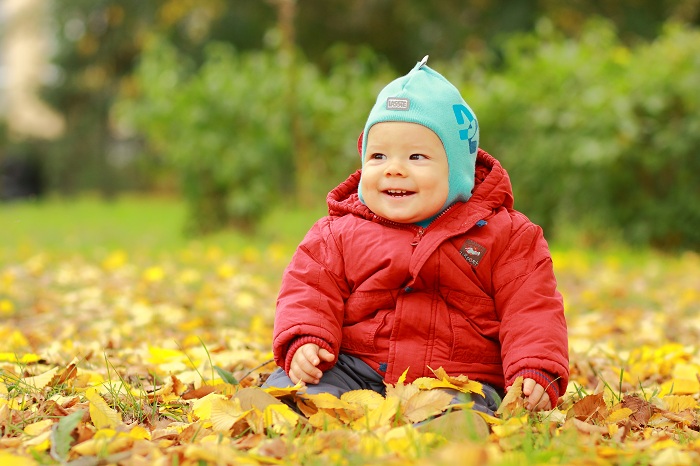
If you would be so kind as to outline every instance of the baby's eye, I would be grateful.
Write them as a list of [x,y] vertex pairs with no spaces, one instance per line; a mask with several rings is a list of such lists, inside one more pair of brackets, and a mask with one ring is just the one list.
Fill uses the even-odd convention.
[[380,160],[381,159],[385,159],[387,155],[379,153],[374,153],[376,154],[371,154],[369,158],[372,159]]
[[422,154],[413,154],[408,158],[411,160],[418,160],[426,158],[426,156]]

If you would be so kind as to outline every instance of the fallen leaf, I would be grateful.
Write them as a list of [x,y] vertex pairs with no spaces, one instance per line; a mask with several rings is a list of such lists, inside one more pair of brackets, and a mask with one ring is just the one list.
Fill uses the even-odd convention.
[[636,396],[626,396],[622,401],[622,406],[629,409],[634,412],[630,417],[633,427],[639,428],[646,425],[656,409],[654,405]]
[[[608,411],[603,396],[603,392],[586,396],[575,403],[567,412],[567,418],[573,417],[581,421],[587,422],[598,423],[604,422],[608,415]],[[630,406],[622,406],[626,408]],[[634,413],[634,408],[631,409]]]
[[403,415],[412,423],[416,423],[424,420],[432,416],[440,413],[449,407],[454,395],[442,390],[428,390],[426,391],[420,391],[408,399],[403,409]]
[[84,393],[89,403],[89,409],[91,420],[97,429],[111,428],[114,429],[122,422],[121,414],[108,405],[101,396],[96,393],[95,389],[91,388]]
[[217,397],[211,400],[211,410],[210,419],[212,423],[212,429],[217,432],[228,432],[234,425],[234,424],[244,418],[251,410],[242,410],[240,401],[237,399],[228,400],[224,398]]
[[523,377],[517,377],[513,384],[510,387],[495,414],[502,417],[510,417],[520,412],[524,409],[525,403],[522,392]]
[[41,374],[35,376],[23,378],[21,382],[25,387],[36,389],[42,389],[48,385],[52,380],[58,371],[58,367],[55,367]]

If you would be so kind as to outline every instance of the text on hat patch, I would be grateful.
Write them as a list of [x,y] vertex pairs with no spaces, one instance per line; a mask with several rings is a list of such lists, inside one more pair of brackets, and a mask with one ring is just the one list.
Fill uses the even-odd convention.
[[410,106],[410,100],[406,98],[389,97],[386,102],[386,110],[396,110],[405,111],[409,110]]

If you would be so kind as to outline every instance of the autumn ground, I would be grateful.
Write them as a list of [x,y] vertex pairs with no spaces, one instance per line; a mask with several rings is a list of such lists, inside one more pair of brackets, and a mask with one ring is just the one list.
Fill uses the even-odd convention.
[[[432,394],[430,381],[391,387],[386,398],[359,391],[341,400],[275,391],[271,396],[257,388],[269,372],[271,327],[279,276],[306,225],[282,218],[254,240],[221,236],[200,241],[184,241],[177,234],[180,212],[169,204],[134,202],[115,205],[105,212],[91,202],[0,208],[0,432],[0,464],[367,464],[622,464],[687,465],[700,463],[700,354],[700,255],[689,253],[673,256],[615,248],[596,249],[554,246],[554,259],[570,330],[571,382],[566,396],[556,410],[535,415],[518,410],[518,400],[507,400],[498,418],[487,418],[491,431],[485,439],[471,430],[447,439],[442,435],[412,425],[446,406],[443,399]],[[301,417],[276,400],[283,397],[297,401],[307,416]],[[467,391],[477,389],[463,380],[444,377],[441,383]],[[279,223],[292,232],[279,236]]]

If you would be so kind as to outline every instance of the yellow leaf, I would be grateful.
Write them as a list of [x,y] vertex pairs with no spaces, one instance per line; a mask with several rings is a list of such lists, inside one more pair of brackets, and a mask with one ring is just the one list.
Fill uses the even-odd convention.
[[7,299],[0,299],[0,315],[7,316],[9,316],[13,314],[15,310],[15,307],[13,302]]
[[373,390],[362,389],[360,390],[355,390],[343,393],[340,398],[343,401],[351,404],[360,405],[370,410],[376,409],[384,403],[385,399],[381,394]]
[[388,385],[386,390],[386,394],[387,398],[394,397],[398,398],[403,405],[413,396],[420,391],[419,387],[413,384],[406,385],[397,383],[395,386]]
[[439,414],[448,407],[453,398],[453,395],[443,390],[429,390],[419,392],[412,396],[407,402],[404,408],[404,415],[410,422],[414,423],[422,421],[433,415]]
[[18,354],[13,352],[0,352],[0,361],[7,362],[17,363],[25,365],[34,363],[40,360],[41,358],[39,355],[28,353],[18,357]]
[[611,424],[615,424],[621,421],[629,418],[634,412],[629,408],[622,408],[616,410],[609,414],[604,423]]
[[388,449],[396,454],[400,457],[409,457],[415,454],[415,451],[418,439],[416,430],[407,426],[402,426],[397,428],[392,429],[386,433],[383,439]]
[[482,412],[477,410],[473,411],[480,416],[490,425],[495,425],[502,424],[504,421],[500,419]]
[[34,451],[39,452],[45,451],[49,449],[51,444],[50,437],[52,431],[46,431],[23,442],[24,446]]
[[214,398],[211,402],[211,419],[213,431],[221,432],[229,431],[233,426],[237,422],[244,418],[251,410],[244,411],[241,407],[241,402],[237,399],[230,400],[223,398]]
[[373,430],[379,427],[389,425],[399,411],[400,400],[396,397],[390,397],[383,400],[382,404],[375,408],[370,410],[366,415],[355,421],[352,424],[353,428],[358,429],[366,428],[370,430]]
[[153,283],[162,281],[165,275],[164,270],[160,267],[156,266],[152,266],[147,269],[143,272],[143,278],[147,281]]
[[148,349],[149,355],[148,362],[152,364],[159,365],[166,363],[175,362],[180,362],[184,359],[186,359],[185,355],[182,351],[174,349],[153,347],[154,346],[149,346]]
[[100,433],[100,430],[93,438],[72,447],[71,450],[76,453],[82,456],[90,456],[108,454],[123,450],[133,445],[134,439],[127,436],[123,436],[115,435],[114,431],[110,429],[106,430],[112,434],[110,435],[96,435]]
[[333,409],[352,410],[355,408],[347,402],[329,393],[320,393],[318,394],[306,394],[301,396],[301,398],[311,401],[318,409]]
[[[186,464],[215,464],[228,465],[251,464],[260,464],[259,462],[247,460],[248,458],[240,457],[235,449],[225,445],[218,444],[220,441],[219,435],[213,437],[210,441],[206,441],[204,445],[192,444],[188,444],[184,450],[183,456]],[[274,464],[278,462],[273,458],[269,458],[270,461],[266,461],[267,464]]]
[[512,417],[508,419],[499,425],[492,425],[492,431],[500,438],[507,437],[517,432],[522,430],[527,425],[528,419],[528,414],[518,417]]
[[662,397],[669,394],[678,395],[692,395],[700,392],[700,382],[696,379],[677,379],[675,378],[662,384],[660,393]]
[[669,411],[676,413],[689,409],[696,409],[698,406],[698,402],[691,396],[680,396],[670,395],[662,398],[668,408]]
[[501,403],[501,404],[496,412],[496,414],[500,416],[507,415],[511,415],[516,412],[524,406],[523,393],[522,395],[523,376],[517,378],[506,394]]
[[697,376],[700,372],[700,365],[696,364],[686,363],[679,363],[674,366],[673,371],[673,378],[692,380],[697,380]]
[[211,393],[203,397],[194,401],[193,406],[193,412],[198,419],[203,420],[207,420],[211,419],[212,411],[212,404],[213,400],[218,399],[224,399],[224,396],[216,393]]
[[406,368],[406,369],[399,378],[396,385],[402,385],[404,384],[408,374],[409,368]]
[[55,367],[41,374],[35,376],[23,378],[22,383],[24,386],[29,387],[36,389],[42,389],[48,385],[58,371],[58,367]]
[[308,420],[310,425],[319,430],[326,431],[330,431],[343,428],[346,425],[341,422],[334,416],[328,413],[328,411],[320,411],[310,416],[309,416]]
[[674,446],[666,448],[660,451],[652,460],[651,464],[658,466],[691,466],[697,464],[697,456],[678,448],[678,444]]
[[102,267],[108,270],[114,270],[119,268],[126,264],[128,257],[126,253],[122,250],[116,250],[109,254],[109,256],[104,259],[102,263]]
[[0,451],[0,464],[6,465],[19,466],[35,466],[38,464],[33,458],[26,456],[21,456],[12,454],[12,453]]
[[27,435],[34,436],[38,435],[43,432],[49,428],[53,425],[53,419],[46,419],[41,421],[40,421],[27,425],[23,430]]
[[147,440],[151,440],[151,435],[148,430],[141,426],[137,425],[131,429],[127,435],[135,440],[140,440],[142,439]]
[[121,414],[109,406],[100,395],[97,394],[94,388],[86,390],[85,395],[89,402],[89,410],[91,419],[94,425],[97,429],[110,428],[115,428],[122,423]]
[[436,378],[449,386],[443,387],[444,388],[452,388],[465,393],[476,393],[482,396],[484,396],[482,384],[476,381],[470,380],[467,375],[452,376],[448,375],[446,371],[440,366],[438,369],[434,370],[431,368]]
[[293,395],[305,389],[305,387],[299,383],[294,386],[290,387],[284,387],[280,388],[276,387],[269,387],[264,389],[267,393],[277,398],[289,395]]
[[288,406],[284,404],[270,404],[265,409],[263,413],[265,427],[277,433],[282,433],[295,427],[299,421],[299,415]]

